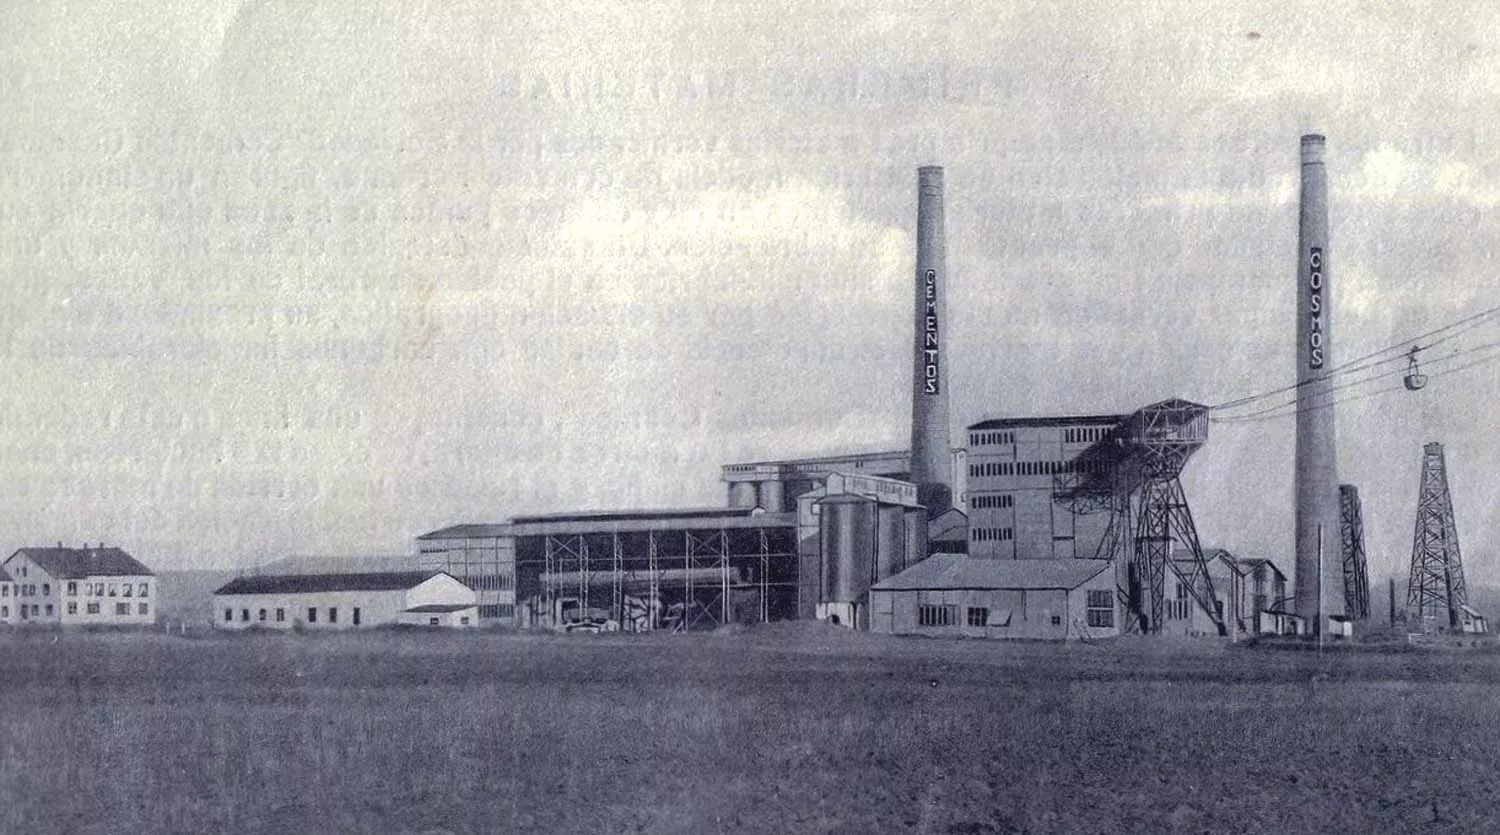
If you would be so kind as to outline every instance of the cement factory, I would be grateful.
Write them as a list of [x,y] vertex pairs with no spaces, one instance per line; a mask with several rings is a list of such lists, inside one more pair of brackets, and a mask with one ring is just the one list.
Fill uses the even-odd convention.
[[[505,521],[457,524],[416,537],[415,573],[388,581],[384,589],[411,589],[440,572],[460,582],[465,594],[405,609],[393,602],[385,620],[462,612],[462,622],[567,631],[690,631],[730,624],[802,619],[885,633],[1081,640],[1125,634],[1227,636],[1278,634],[1350,636],[1371,611],[1358,490],[1338,479],[1334,413],[1333,270],[1323,136],[1301,137],[1296,340],[1295,523],[1291,595],[1283,568],[1268,559],[1245,558],[1202,543],[1179,475],[1206,441],[1214,407],[1171,396],[1123,414],[986,418],[970,424],[956,446],[951,431],[949,368],[957,360],[945,310],[951,277],[946,256],[943,168],[918,169],[909,449],[723,464],[724,507],[579,512],[516,516]],[[1440,445],[1429,444],[1407,604],[1418,620],[1440,630],[1483,631],[1483,618],[1467,606]],[[283,623],[287,608],[327,627],[339,622],[337,608],[297,599],[299,593],[355,592],[371,582],[339,584],[325,575],[236,581],[215,594],[226,628],[256,623],[237,595],[284,593],[271,620],[261,602],[258,622]],[[1412,345],[1407,387],[1418,387],[1417,349]]]

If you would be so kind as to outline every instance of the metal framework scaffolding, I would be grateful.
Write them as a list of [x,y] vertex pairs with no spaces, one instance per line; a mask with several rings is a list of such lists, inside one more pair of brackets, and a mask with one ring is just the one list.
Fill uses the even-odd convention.
[[[1159,633],[1165,620],[1166,577],[1173,574],[1222,635],[1228,632],[1179,476],[1186,461],[1207,440],[1208,408],[1178,398],[1143,407],[1083,455],[1074,472],[1054,480],[1054,500],[1070,507],[1076,513],[1110,512],[1111,517],[1095,557],[1111,559],[1124,570],[1119,575],[1118,593],[1130,616],[1124,621],[1125,632]],[[1174,545],[1188,552],[1187,568],[1174,558]]]
[[557,534],[538,537],[541,553],[517,558],[518,590],[524,585],[540,605],[534,622],[556,628],[623,629],[633,631],[667,630],[680,631],[713,628],[740,619],[767,621],[787,610],[795,616],[797,556],[794,533],[789,529],[779,537],[764,528],[748,529],[688,529],[618,533]]
[[1361,501],[1355,485],[1341,484],[1339,488],[1340,504],[1340,519],[1345,599],[1345,611],[1351,618],[1366,619],[1370,616],[1370,606],[1367,565],[1364,542]]
[[1449,630],[1461,627],[1461,607],[1468,602],[1456,527],[1446,475],[1443,447],[1441,443],[1427,443],[1424,448],[1407,597],[1408,616],[1415,616],[1419,623],[1426,623],[1428,618],[1443,618]]

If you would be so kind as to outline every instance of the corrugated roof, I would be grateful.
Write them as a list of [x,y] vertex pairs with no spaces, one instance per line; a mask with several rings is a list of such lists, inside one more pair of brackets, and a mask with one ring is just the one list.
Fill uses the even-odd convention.
[[1032,560],[1020,559],[982,559],[950,554],[935,554],[900,573],[875,584],[872,589],[898,591],[912,590],[1001,589],[1074,589],[1109,568],[1110,564],[1107,560],[1063,559]]
[[511,522],[517,524],[560,522],[616,521],[639,520],[703,518],[741,518],[765,512],[758,508],[698,507],[694,508],[636,509],[585,511],[524,515],[512,517]]
[[213,594],[222,595],[313,593],[339,591],[399,591],[409,589],[433,577],[447,572],[433,571],[412,572],[368,572],[325,574],[269,575],[239,577],[216,590]]
[[894,450],[896,451],[854,452],[846,454],[834,454],[801,458],[738,462],[723,465],[723,467],[738,467],[742,468],[779,466],[788,467],[817,467],[821,465],[834,465],[849,462],[909,458],[910,450]]
[[425,604],[409,608],[404,611],[407,613],[450,613],[469,609],[476,608],[477,604],[471,603],[465,604]]
[[1048,427],[1086,425],[1092,426],[1103,425],[1115,425],[1124,421],[1129,415],[1085,415],[1081,416],[1007,418],[997,418],[985,420],[967,427],[969,431],[1027,427]]
[[798,522],[796,512],[775,513],[746,509],[717,508],[711,513],[691,512],[685,515],[667,511],[660,515],[639,511],[631,511],[614,514],[561,515],[554,517],[520,517],[514,523],[457,525],[418,536],[417,541],[580,534],[598,534],[640,532],[671,532],[687,530],[750,529],[793,528]]
[[63,547],[25,547],[18,550],[12,557],[23,554],[54,578],[83,578],[91,576],[155,576],[152,571],[129,554],[117,547],[75,549]]

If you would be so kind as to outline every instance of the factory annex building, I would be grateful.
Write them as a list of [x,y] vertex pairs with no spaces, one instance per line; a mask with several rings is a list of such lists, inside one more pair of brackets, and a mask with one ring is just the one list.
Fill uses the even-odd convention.
[[1114,574],[1108,561],[1061,559],[1009,560],[974,559],[960,555],[936,554],[902,573],[875,583],[870,592],[871,630],[885,633],[1045,639],[1108,637],[1120,634]]
[[445,572],[362,572],[319,574],[280,574],[238,577],[214,592],[215,627],[227,630],[259,628],[276,629],[338,630],[398,625],[446,627],[471,627],[479,624],[475,591]]

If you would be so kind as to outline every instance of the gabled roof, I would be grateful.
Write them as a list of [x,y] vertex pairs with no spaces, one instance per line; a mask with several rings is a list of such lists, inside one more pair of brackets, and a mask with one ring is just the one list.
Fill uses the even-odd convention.
[[984,559],[952,554],[935,554],[905,570],[872,586],[873,590],[1007,590],[1074,589],[1108,569],[1111,564],[1106,560],[1066,559]]
[[1264,565],[1268,567],[1277,575],[1283,579],[1286,579],[1286,575],[1272,560],[1265,558],[1236,558],[1239,564],[1248,571],[1259,565]]
[[340,591],[403,591],[414,587],[437,575],[452,576],[440,571],[419,572],[370,572],[327,574],[276,575],[247,576],[236,578],[215,591],[216,595],[277,594],[310,593]]
[[[1205,559],[1210,562],[1217,560],[1222,560],[1231,565],[1240,576],[1246,576],[1252,573],[1256,567],[1263,565],[1267,567],[1282,579],[1286,579],[1285,575],[1274,562],[1266,558],[1239,557],[1222,548],[1203,547],[1203,552]],[[1190,550],[1183,548],[1177,548],[1172,551],[1173,562],[1190,563],[1194,562]]]
[[18,555],[24,555],[52,577],[60,579],[74,579],[92,576],[154,576],[154,572],[118,547],[76,549],[63,547],[23,547],[13,554],[11,559]]
[[929,520],[928,527],[929,540],[933,542],[962,542],[967,543],[969,536],[968,518],[962,511],[952,508]]

